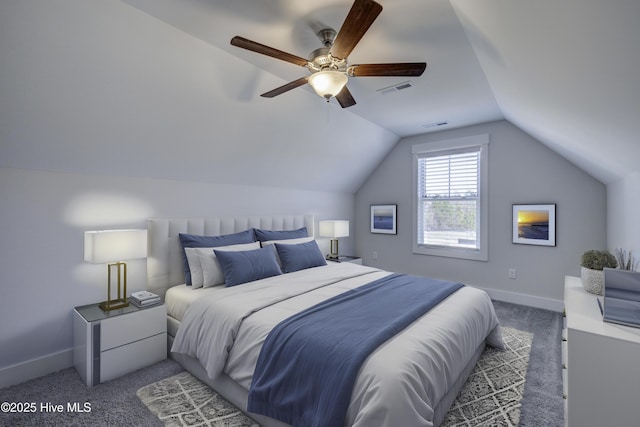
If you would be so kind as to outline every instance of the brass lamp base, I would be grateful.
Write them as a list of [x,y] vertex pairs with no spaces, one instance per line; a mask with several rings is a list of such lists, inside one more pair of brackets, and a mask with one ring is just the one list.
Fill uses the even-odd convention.
[[[129,303],[126,296],[127,292],[127,278],[126,280],[127,272],[126,263],[122,262],[117,262],[108,264],[108,273],[107,300],[99,304],[99,307],[104,311],[108,311],[123,308],[129,306]],[[111,299],[111,274],[112,268],[116,268],[117,272],[117,298]],[[123,290],[121,284],[123,284]]]
[[105,301],[99,304],[99,307],[104,311],[109,311],[117,309],[124,308],[129,306],[129,302],[126,300],[119,299],[121,300],[115,299],[117,300],[111,300]]
[[331,239],[330,242],[330,253],[331,254],[327,255],[327,259],[332,259],[336,260],[339,259],[338,250],[338,239]]

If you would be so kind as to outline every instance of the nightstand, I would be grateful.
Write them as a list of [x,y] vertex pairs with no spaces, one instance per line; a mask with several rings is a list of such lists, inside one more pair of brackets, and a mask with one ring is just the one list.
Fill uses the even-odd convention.
[[346,262],[351,263],[362,265],[362,259],[361,257],[349,256],[339,256],[338,259],[335,259],[327,257],[327,261],[342,263]]
[[73,359],[75,368],[89,387],[121,376],[125,374],[163,360],[167,358],[166,315],[166,308],[164,304],[146,308],[139,308],[131,304],[127,307],[106,312],[99,308],[98,303],[74,308],[73,314],[74,330],[74,340]]

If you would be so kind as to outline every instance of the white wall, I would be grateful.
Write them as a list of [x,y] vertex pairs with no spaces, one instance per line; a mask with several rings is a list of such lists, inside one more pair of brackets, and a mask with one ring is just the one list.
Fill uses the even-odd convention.
[[[318,219],[347,219],[353,221],[354,196],[350,194],[292,190],[270,187],[215,184],[142,178],[115,177],[81,174],[44,172],[0,167],[0,324],[0,386],[10,384],[24,362],[39,358],[48,367],[41,371],[32,366],[22,375],[69,367],[72,344],[72,310],[74,306],[98,302],[104,299],[106,291],[106,266],[83,262],[83,232],[87,230],[127,228],[146,228],[146,219],[153,217],[218,216],[243,215],[297,214],[314,213]],[[128,262],[129,291],[144,289],[146,280],[146,261],[139,260]],[[353,238],[343,238],[340,243],[345,253],[353,251]],[[322,249],[328,252],[328,239],[320,239]],[[18,380],[27,379],[19,374]]]
[[[284,82],[227,53],[162,22],[119,0],[25,0],[0,1],[0,236],[0,386],[70,365],[72,307],[103,300],[106,267],[83,263],[82,231],[102,228],[143,227],[148,217],[314,213],[318,219],[353,219],[354,191],[395,143],[399,137],[347,111],[326,103],[305,88],[290,92],[279,102],[259,97],[260,89],[278,87]],[[143,288],[145,261],[129,263],[130,290]],[[347,238],[340,246],[350,252],[354,244]],[[327,134],[336,132],[343,138],[326,138]],[[351,157],[363,160],[353,166]]]
[[640,223],[638,220],[640,217],[640,173],[634,173],[619,181],[608,185],[607,188],[607,245],[609,250],[613,252],[617,248],[621,248],[634,253],[636,259],[640,261]]
[[[458,281],[493,290],[492,296],[501,299],[558,309],[562,307],[564,275],[579,275],[579,261],[581,253],[587,249],[606,247],[606,201],[605,186],[508,122],[500,121],[453,130],[402,139],[356,194],[356,253],[363,257],[366,264],[396,271],[425,275]],[[484,262],[412,254],[412,164],[411,145],[415,144],[469,136],[489,133],[491,141],[489,147],[489,262]],[[513,203],[557,203],[557,247],[547,247],[511,244],[512,208]],[[370,204],[398,204],[398,235],[371,234],[369,230]],[[507,279],[508,268],[517,269],[517,280]],[[378,252],[378,260],[373,259],[373,251]]]

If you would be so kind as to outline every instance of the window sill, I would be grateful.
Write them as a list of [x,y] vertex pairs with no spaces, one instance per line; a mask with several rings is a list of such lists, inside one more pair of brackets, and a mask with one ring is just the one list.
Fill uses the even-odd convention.
[[414,245],[413,250],[413,254],[436,256],[479,261],[488,261],[488,255],[485,250],[476,250],[457,248],[436,247],[424,245]]

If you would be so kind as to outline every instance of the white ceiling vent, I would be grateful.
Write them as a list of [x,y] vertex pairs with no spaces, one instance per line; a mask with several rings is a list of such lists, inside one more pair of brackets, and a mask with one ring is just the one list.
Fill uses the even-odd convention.
[[407,89],[413,87],[411,83],[412,82],[406,81],[404,82],[398,83],[391,86],[388,86],[377,90],[380,94],[385,95]]

